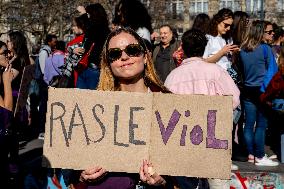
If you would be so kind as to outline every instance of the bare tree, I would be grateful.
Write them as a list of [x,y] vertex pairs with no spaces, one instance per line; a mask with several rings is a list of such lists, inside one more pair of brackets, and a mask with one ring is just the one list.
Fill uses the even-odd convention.
[[64,35],[68,33],[69,31],[72,20],[72,18],[76,13],[76,9],[77,5],[82,4],[87,2],[87,0],[23,0],[14,0],[12,1],[1,1],[1,18],[2,23],[9,26],[10,30],[19,30],[27,32],[32,34],[36,37],[38,42],[41,42],[44,36],[49,33],[53,33],[58,35],[62,39]]

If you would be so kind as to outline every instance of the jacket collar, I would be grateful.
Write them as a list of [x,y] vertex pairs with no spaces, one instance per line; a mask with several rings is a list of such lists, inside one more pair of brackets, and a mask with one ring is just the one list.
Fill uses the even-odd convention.
[[184,59],[181,64],[182,65],[187,64],[191,62],[200,61],[204,61],[204,59],[200,57],[193,57],[185,59]]

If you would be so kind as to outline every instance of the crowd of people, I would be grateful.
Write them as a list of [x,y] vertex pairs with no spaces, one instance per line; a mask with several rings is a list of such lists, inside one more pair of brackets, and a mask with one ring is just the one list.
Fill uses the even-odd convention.
[[[284,132],[283,126],[284,94],[284,47],[281,46],[284,41],[284,32],[282,27],[268,21],[250,19],[247,13],[240,11],[233,12],[229,9],[221,9],[211,18],[205,13],[197,15],[191,28],[182,35],[181,41],[179,41],[174,28],[168,24],[161,25],[158,32],[154,32],[151,25],[151,18],[145,6],[138,0],[120,0],[115,8],[115,12],[111,27],[104,7],[100,3],[91,4],[85,7],[81,6],[77,7],[78,15],[72,20],[72,28],[75,38],[66,44],[64,41],[58,41],[56,35],[48,34],[37,58],[32,59],[29,55],[26,37],[22,31],[10,31],[6,43],[0,41],[0,64],[1,68],[0,87],[0,145],[2,149],[0,167],[0,180],[3,185],[8,185],[10,173],[18,173],[19,128],[26,126],[31,130],[28,137],[33,138],[38,137],[44,140],[44,133],[45,117],[47,109],[47,90],[49,86],[63,88],[75,88],[108,91],[123,91],[149,93],[154,92],[184,94],[223,95],[233,95],[232,160],[243,161],[260,166],[278,166],[281,152],[280,141],[281,136]],[[71,188],[175,188],[230,188],[229,180],[173,177],[150,172],[153,166],[150,161],[141,159],[141,166],[137,174],[119,173],[111,173],[98,165],[82,171],[66,170],[60,170],[66,185]],[[26,109],[14,114],[19,93],[24,69],[30,66],[34,69],[33,78],[26,90],[28,95]],[[268,156],[265,151],[266,143],[273,151],[275,156]],[[24,181],[23,188],[33,188],[28,182]],[[238,170],[237,166],[232,164],[232,170]],[[41,187],[48,183],[43,181]],[[232,127],[227,124],[223,127]]]

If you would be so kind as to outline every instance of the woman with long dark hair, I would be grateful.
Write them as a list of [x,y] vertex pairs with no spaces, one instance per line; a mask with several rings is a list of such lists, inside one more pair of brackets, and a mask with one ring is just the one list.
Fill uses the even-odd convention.
[[138,0],[120,0],[118,4],[116,5],[115,10],[115,16],[113,22],[116,26],[129,27],[136,31],[139,35],[141,37],[151,42],[151,38],[150,35],[153,31],[151,24],[151,17],[148,12],[146,8],[142,2]]
[[[25,36],[22,32],[18,31],[13,31],[8,34],[7,44],[8,50],[10,50],[13,56],[13,58],[11,62],[12,66],[12,70],[14,74],[14,79],[12,83],[12,85],[13,91],[17,91],[20,89],[20,85],[24,68],[26,66],[30,64],[30,60],[27,45],[27,41]],[[13,96],[17,95],[18,94],[14,93]]]
[[[13,102],[16,102],[18,98],[22,78],[24,69],[24,67],[30,64],[30,59],[27,46],[27,41],[25,36],[23,32],[17,31],[13,31],[8,33],[7,44],[8,49],[13,57],[9,62],[12,66],[11,69],[14,77],[12,83],[13,98]],[[18,139],[19,136],[17,134],[19,129],[22,129],[25,124],[27,124],[28,117],[27,113],[24,108],[23,111],[16,112],[16,115],[9,129],[8,142],[7,141],[8,149],[10,156],[9,163],[10,172],[13,176],[18,173],[18,169],[17,165],[19,148]],[[14,112],[17,103],[13,103],[13,110]]]
[[[195,18],[191,29],[195,29],[200,31],[204,33],[206,33],[208,29],[210,21],[210,19],[208,15],[204,13],[200,13],[202,14],[198,14]],[[176,50],[173,54],[173,58],[177,66],[179,66],[181,64],[185,57],[184,54],[184,50],[183,52],[182,46],[180,46],[177,51]]]
[[77,88],[90,89],[96,89],[97,85],[99,81],[99,74],[101,54],[104,43],[110,31],[108,25],[108,21],[106,12],[102,5],[98,3],[94,3],[96,4],[91,4],[86,7],[86,14],[89,19],[89,24],[86,30],[83,42],[83,48],[84,50],[82,56],[86,55],[86,53],[90,52],[90,55],[88,57],[88,63],[87,68],[81,68],[79,63],[77,67],[79,74],[76,86]]
[[240,45],[243,40],[246,30],[248,26],[249,20],[249,16],[246,12],[240,11],[235,11],[233,17],[232,32],[232,37],[234,44],[239,45]]
[[240,49],[235,45],[231,44],[232,42],[229,33],[231,26],[233,22],[233,12],[229,9],[224,8],[220,10],[217,14],[215,14],[210,22],[210,23],[207,34],[208,42],[203,56],[206,60],[208,62],[217,64],[226,70],[227,70],[232,67],[231,66],[231,62],[229,57],[233,51]]
[[210,21],[210,19],[208,15],[204,13],[200,13],[202,14],[198,14],[195,18],[191,29],[196,29],[204,33],[206,33],[208,29]]
[[67,82],[67,86],[66,87],[76,86],[76,84],[78,77],[78,72],[75,68],[78,64],[81,57],[84,52],[83,45],[84,36],[86,32],[87,28],[89,24],[89,19],[87,15],[88,14],[84,14],[74,18],[72,24],[72,30],[75,36],[75,38],[68,43],[66,47],[66,54],[65,63],[62,70],[62,74],[66,76],[71,79],[73,77],[74,81],[73,85],[72,82]]

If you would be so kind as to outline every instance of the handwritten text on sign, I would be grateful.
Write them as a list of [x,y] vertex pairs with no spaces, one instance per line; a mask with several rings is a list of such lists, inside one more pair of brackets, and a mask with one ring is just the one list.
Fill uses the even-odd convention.
[[[85,90],[65,89],[56,89],[50,88],[49,95],[44,154],[47,158],[51,167],[82,169],[96,165],[100,165],[111,171],[133,172],[137,173],[143,159],[148,158],[154,165],[156,170],[161,174],[205,177],[228,178],[230,170],[230,150],[232,102],[230,97],[195,96],[152,93],[145,94],[141,93],[109,92],[102,92]],[[213,159],[220,163],[211,166]]]

